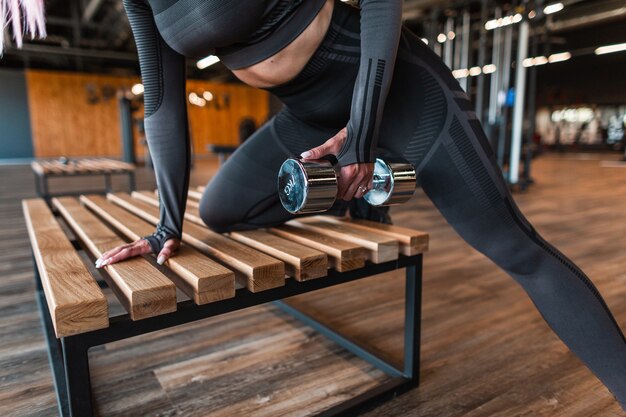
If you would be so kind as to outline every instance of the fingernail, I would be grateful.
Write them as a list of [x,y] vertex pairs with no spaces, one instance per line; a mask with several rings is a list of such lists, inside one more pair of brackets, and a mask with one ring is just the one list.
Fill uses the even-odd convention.
[[311,152],[310,151],[306,151],[302,153],[301,154],[300,156],[304,158],[309,158],[307,157],[311,156]]
[[109,258],[102,262],[100,266],[102,267],[107,265],[110,264],[111,260],[111,258]]
[[100,265],[102,262],[101,258],[98,258],[95,262],[95,264],[96,268],[100,268]]
[[157,263],[160,265],[162,265],[166,260],[165,256],[161,255],[157,257]]

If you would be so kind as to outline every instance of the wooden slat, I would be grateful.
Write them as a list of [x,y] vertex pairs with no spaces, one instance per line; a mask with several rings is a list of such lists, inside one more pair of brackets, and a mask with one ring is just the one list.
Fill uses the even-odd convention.
[[376,234],[389,237],[400,241],[400,253],[406,256],[413,256],[428,250],[429,238],[428,233],[423,232],[408,228],[359,219],[344,218],[340,218],[333,216],[318,216],[318,219],[332,223],[340,224],[349,229],[354,230],[354,228],[367,231]]
[[64,168],[63,170],[61,164],[56,164],[52,162],[48,161],[42,161],[41,163],[45,170],[47,175],[51,174],[60,175],[64,173]]
[[[149,191],[133,191],[131,194],[133,198],[134,198],[150,205],[159,208],[159,201],[155,194]],[[187,204],[184,215],[185,219],[201,226],[205,226],[205,225],[200,216],[199,211],[199,207]]]
[[[176,253],[165,264],[181,277],[175,281],[176,285],[198,304],[203,304],[233,297],[235,293],[235,276],[233,272],[203,255],[194,249],[183,243]],[[98,195],[80,196],[80,201],[132,241],[154,233],[154,226],[107,200],[104,196]]]
[[106,298],[49,209],[43,199],[31,199],[22,201],[23,210],[30,239],[55,331],[57,337],[62,337],[108,327],[108,307]]
[[[208,229],[186,221],[183,228],[183,241],[204,253],[218,259],[229,267],[235,270],[237,279],[245,285],[252,293],[285,285],[285,264],[278,260]],[[106,195],[113,203],[117,204],[153,224],[159,223],[159,212],[157,208],[132,197],[125,193],[117,193]]]
[[[130,315],[133,320],[137,320],[175,311],[176,307],[176,289],[173,283],[145,259],[137,257],[106,266],[106,271],[111,278],[108,283]],[[77,199],[69,197],[52,199],[53,203],[74,231],[94,257],[100,257],[104,252],[122,244],[126,243],[100,221],[96,216],[80,205]]]
[[367,254],[366,249],[359,245],[332,237],[318,232],[286,225],[269,229],[271,232],[287,239],[316,249],[327,254],[329,258],[329,265],[333,267],[339,272],[343,272],[364,267]]
[[189,189],[188,194],[189,198],[199,201],[201,200],[202,196],[202,192],[197,191]]
[[38,174],[45,174],[46,171],[39,161],[32,161],[31,163],[31,167],[34,172]]
[[294,242],[278,236],[267,231],[258,229],[260,230],[255,230],[235,232],[230,233],[231,238],[268,254],[285,262],[286,270],[288,275],[300,281],[323,277],[327,275],[328,263],[327,255],[320,251]]
[[30,164],[34,172],[46,175],[72,175],[88,173],[121,173],[135,171],[135,165],[128,163],[110,159],[89,159],[72,159],[67,165],[57,161],[34,161]]
[[365,230],[348,227],[342,224],[328,222],[321,220],[316,217],[302,217],[295,220],[291,220],[288,224],[298,227],[315,231],[330,236],[336,237],[363,246],[368,250],[369,256],[369,260],[375,263],[381,263],[391,261],[397,259],[399,255],[399,242],[395,239]]

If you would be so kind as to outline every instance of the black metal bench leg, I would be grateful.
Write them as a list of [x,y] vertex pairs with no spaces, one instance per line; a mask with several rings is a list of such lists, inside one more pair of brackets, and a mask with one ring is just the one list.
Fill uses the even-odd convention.
[[41,184],[41,196],[45,199],[49,201],[50,197],[48,189],[48,179],[46,175],[42,175],[40,176]]
[[410,379],[415,386],[419,385],[420,365],[421,304],[422,292],[422,257],[420,257],[417,265],[411,265],[406,267],[405,306],[404,365],[404,373],[406,377]]
[[41,197],[42,195],[42,193],[40,185],[40,180],[39,175],[35,173],[34,175],[35,183],[35,189],[37,196]]
[[65,377],[71,417],[89,417],[93,415],[89,366],[88,359],[88,351],[89,347],[83,343],[80,339],[75,336],[71,337],[62,338],[63,355],[65,366]]
[[36,299],[40,313],[40,317],[46,341],[48,357],[52,373],[54,386],[57,395],[59,414],[63,417],[70,416],[67,398],[65,374],[64,367],[61,342],[57,339],[49,312],[47,302],[43,290],[39,273],[36,264],[34,264],[34,272],[37,291],[36,294]]
[[104,174],[105,184],[105,191],[106,193],[110,193],[112,191],[111,186],[111,178],[110,174]]
[[129,188],[131,192],[134,191],[135,191],[136,187],[135,174],[134,172],[130,172],[128,177],[129,183]]

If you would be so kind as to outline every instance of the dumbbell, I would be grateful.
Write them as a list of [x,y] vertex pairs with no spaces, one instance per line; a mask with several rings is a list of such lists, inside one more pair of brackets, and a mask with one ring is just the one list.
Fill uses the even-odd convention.
[[[281,166],[278,176],[278,194],[283,207],[289,212],[295,214],[323,212],[329,209],[335,202],[338,190],[338,174],[335,166],[331,161],[323,159],[303,161],[295,158],[289,158]],[[368,203],[374,206],[387,206],[405,203],[413,196],[416,185],[416,174],[415,169],[409,162],[397,157],[376,158],[374,167],[373,180],[373,187],[363,196]]]

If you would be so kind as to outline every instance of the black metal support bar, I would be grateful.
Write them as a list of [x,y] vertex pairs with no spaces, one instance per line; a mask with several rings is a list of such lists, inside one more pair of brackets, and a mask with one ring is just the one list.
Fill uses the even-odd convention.
[[348,338],[342,335],[291,305],[279,300],[273,302],[278,308],[309,326],[329,339],[392,377],[393,378],[353,398],[335,406],[319,414],[318,417],[342,416],[352,417],[368,410],[383,402],[419,385],[420,337],[422,273],[422,254],[414,257],[414,262],[406,266],[405,305],[404,342],[404,366],[402,371]]
[[350,352],[391,376],[396,377],[402,377],[404,373],[395,367],[353,341],[340,334],[306,314],[286,303],[282,301],[275,301],[272,303],[282,310],[315,330],[321,334]]
[[357,416],[409,390],[412,386],[408,379],[403,377],[396,377],[384,382],[373,388],[367,391],[341,403],[316,415],[316,417],[352,417]]

